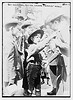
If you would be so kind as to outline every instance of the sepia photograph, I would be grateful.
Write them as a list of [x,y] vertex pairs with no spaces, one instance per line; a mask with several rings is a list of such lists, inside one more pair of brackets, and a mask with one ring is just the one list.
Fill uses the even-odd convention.
[[71,95],[71,2],[2,2],[2,97],[48,97],[46,98],[55,97],[70,97]]

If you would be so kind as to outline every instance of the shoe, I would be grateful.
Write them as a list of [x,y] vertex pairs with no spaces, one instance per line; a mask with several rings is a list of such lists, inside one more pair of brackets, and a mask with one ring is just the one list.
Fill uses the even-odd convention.
[[24,96],[32,96],[32,92],[31,94],[28,90],[24,90]]
[[35,95],[37,96],[41,96],[41,91],[38,89],[35,90]]
[[47,95],[56,95],[56,88],[54,88],[51,92],[47,92]]
[[32,96],[32,93],[29,89],[28,92],[28,96]]
[[23,95],[26,96],[28,96],[28,91],[26,90],[25,89]]

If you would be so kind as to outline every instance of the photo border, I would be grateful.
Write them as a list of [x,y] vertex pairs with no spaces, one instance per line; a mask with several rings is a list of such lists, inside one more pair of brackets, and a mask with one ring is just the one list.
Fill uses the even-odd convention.
[[[25,97],[30,98],[39,98],[37,97],[43,98],[41,97],[46,98],[71,98],[71,79],[72,75],[70,78],[70,96],[37,96],[39,97],[35,96],[3,96],[3,4],[6,3],[70,3],[70,28],[71,26],[71,2],[16,2],[12,1],[14,2],[2,2],[2,98],[19,98],[17,97],[22,98],[27,98]],[[71,31],[70,33],[70,71],[71,69]]]

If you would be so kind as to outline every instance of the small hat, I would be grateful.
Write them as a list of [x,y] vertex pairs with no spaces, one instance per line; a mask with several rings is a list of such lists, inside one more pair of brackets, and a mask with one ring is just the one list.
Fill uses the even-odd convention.
[[15,14],[11,17],[19,20],[20,18],[20,20],[24,20],[25,19],[23,15],[21,13],[17,13]]
[[28,43],[31,44],[33,44],[33,40],[32,42],[31,37],[33,37],[37,35],[37,34],[41,34],[41,39],[44,33],[44,31],[39,29],[40,30],[37,30],[30,35],[28,39]]
[[19,21],[20,18],[20,20],[24,20],[24,17],[22,16],[18,16],[16,17]]

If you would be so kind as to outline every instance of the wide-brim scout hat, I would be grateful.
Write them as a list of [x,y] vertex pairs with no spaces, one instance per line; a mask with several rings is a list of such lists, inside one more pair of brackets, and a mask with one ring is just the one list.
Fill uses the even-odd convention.
[[49,24],[50,22],[54,22],[55,20],[59,20],[60,21],[64,18],[68,19],[67,18],[67,14],[66,16],[65,12],[57,12],[53,13],[47,17],[46,22],[45,20],[45,24]]
[[21,26],[22,29],[24,29],[32,25],[31,20],[25,19],[27,20],[24,20],[23,24]]
[[28,43],[31,44],[33,44],[33,42],[31,38],[32,37],[36,36],[37,34],[41,34],[41,39],[44,33],[44,31],[39,29],[40,30],[37,30],[30,35],[28,39]]
[[28,27],[29,26],[31,26],[31,24],[25,24],[20,27],[23,29],[24,29]]
[[13,20],[9,21],[9,22],[5,24],[5,28],[8,32],[11,27],[16,27],[18,25],[18,21],[16,20]]

